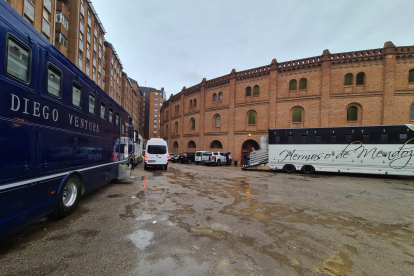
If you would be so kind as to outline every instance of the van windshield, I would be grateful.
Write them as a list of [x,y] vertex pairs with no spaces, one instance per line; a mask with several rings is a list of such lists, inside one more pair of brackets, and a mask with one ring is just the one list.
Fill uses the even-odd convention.
[[147,153],[152,154],[166,154],[167,151],[166,146],[162,145],[148,145]]

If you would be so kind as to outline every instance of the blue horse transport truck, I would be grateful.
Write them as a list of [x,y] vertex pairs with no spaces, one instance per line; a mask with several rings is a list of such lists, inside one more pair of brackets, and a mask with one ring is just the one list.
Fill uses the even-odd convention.
[[0,239],[16,230],[49,214],[61,217],[67,216],[76,209],[81,196],[98,188],[118,177],[119,163],[127,163],[133,152],[134,132],[130,115],[123,109],[75,65],[60,52],[12,8],[5,1],[0,0],[0,93],[0,139],[2,147],[0,158]]

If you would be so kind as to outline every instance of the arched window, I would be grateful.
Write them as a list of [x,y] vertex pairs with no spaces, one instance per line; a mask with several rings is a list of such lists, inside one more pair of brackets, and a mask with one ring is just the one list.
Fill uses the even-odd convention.
[[215,120],[215,125],[216,127],[220,127],[220,122],[221,124],[220,119],[221,121],[220,115],[216,115],[215,118],[214,122]]
[[252,111],[248,113],[248,124],[251,125],[255,125],[256,121],[256,112]]
[[351,73],[349,73],[345,75],[344,84],[345,85],[353,85],[353,74]]
[[251,87],[249,86],[247,87],[246,88],[246,96],[251,96]]
[[194,107],[196,107],[196,99],[194,99]]
[[175,122],[175,132],[178,133],[178,122]]
[[221,150],[222,146],[221,142],[217,140],[213,140],[210,144],[210,148],[220,148]]
[[294,108],[296,109],[293,109],[292,114],[292,122],[294,123],[298,123],[302,122],[302,109],[298,108]]
[[192,107],[192,100],[190,100],[190,110]]
[[363,72],[361,72],[357,74],[356,79],[356,85],[364,85],[365,83],[365,73]]
[[409,72],[409,82],[414,82],[414,69],[411,69]]
[[257,95],[255,96],[259,95],[259,86],[257,85],[255,85],[253,89],[253,95]]
[[213,103],[217,101],[217,95],[215,92],[213,95]]
[[221,92],[219,92],[218,97],[219,97],[219,101],[222,101],[223,99],[223,93]]
[[299,85],[299,89],[307,89],[307,80],[306,78],[302,78],[301,80],[300,78]]
[[193,130],[195,129],[195,120],[196,119],[192,118],[190,120],[190,129]]
[[292,79],[289,83],[289,90],[297,90],[297,81],[294,79]]
[[187,145],[187,148],[196,148],[196,145],[194,141],[189,141]]
[[357,121],[358,119],[358,107],[356,106],[349,106],[347,110],[347,121]]
[[173,146],[174,148],[178,148],[179,147],[177,142],[175,141],[173,144]]
[[410,120],[414,120],[414,104],[412,104],[410,108]]

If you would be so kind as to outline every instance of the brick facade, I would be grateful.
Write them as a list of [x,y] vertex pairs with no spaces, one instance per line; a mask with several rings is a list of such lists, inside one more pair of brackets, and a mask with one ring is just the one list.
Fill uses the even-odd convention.
[[[268,65],[239,72],[233,69],[230,74],[210,80],[203,79],[201,83],[189,88],[184,87],[178,94],[172,95],[161,107],[161,137],[167,141],[171,152],[178,153],[187,151],[210,150],[217,145],[216,139],[223,147],[216,150],[232,152],[233,158],[240,161],[242,149],[250,150],[252,146],[258,147],[261,136],[267,136],[269,128],[313,127],[396,124],[414,123],[414,118],[410,116],[410,109],[414,101],[414,79],[409,81],[410,70],[414,70],[414,46],[397,47],[391,42],[386,42],[383,48],[353,52],[332,54],[327,50],[320,56],[279,63],[275,59]],[[216,116],[220,116],[220,125],[216,126]],[[249,116],[255,117],[255,123],[249,122]],[[195,126],[191,125],[191,119],[195,119]],[[218,97],[222,92],[222,100]],[[250,95],[247,88],[251,89]]]

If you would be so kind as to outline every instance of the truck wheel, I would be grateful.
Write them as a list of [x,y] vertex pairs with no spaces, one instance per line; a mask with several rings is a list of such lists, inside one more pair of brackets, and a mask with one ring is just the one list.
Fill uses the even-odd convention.
[[217,160],[217,161],[216,165],[219,166],[221,166],[221,160]]
[[304,174],[311,174],[315,172],[315,170],[313,166],[309,165],[305,165],[303,166],[302,167],[301,172]]
[[79,202],[81,196],[81,192],[82,188],[81,181],[77,175],[73,175],[68,177],[62,185],[59,191],[58,195],[57,206],[54,211],[53,216],[62,218],[66,217],[72,213],[76,209]]
[[294,173],[295,171],[295,166],[294,166],[290,164],[286,164],[283,168],[283,171],[290,174],[290,173]]

